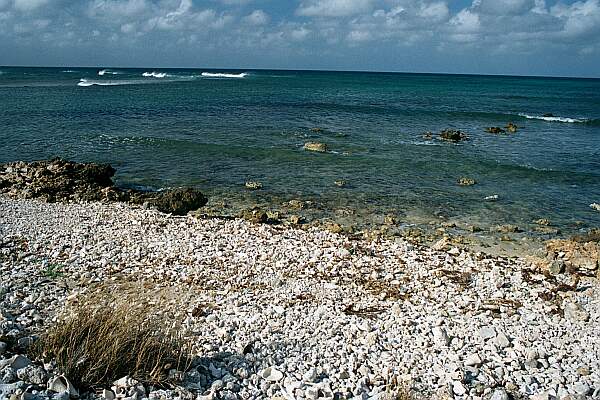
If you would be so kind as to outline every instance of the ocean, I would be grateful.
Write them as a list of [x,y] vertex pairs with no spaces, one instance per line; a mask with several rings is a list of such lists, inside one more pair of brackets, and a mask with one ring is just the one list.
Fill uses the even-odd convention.
[[[212,204],[230,211],[255,204],[276,209],[293,198],[309,201],[308,217],[328,219],[359,227],[380,225],[386,216],[393,215],[401,228],[434,226],[441,222],[456,221],[458,231],[469,224],[481,227],[485,233],[497,225],[514,224],[533,233],[536,219],[546,218],[565,235],[600,225],[600,213],[589,206],[600,201],[600,80],[558,78],[391,73],[185,69],[73,68],[34,68],[0,67],[0,162],[43,159],[58,156],[74,160],[111,163],[117,170],[116,181],[118,185],[156,190],[185,185],[197,186],[210,195]],[[460,129],[469,136],[468,142],[452,143],[437,140],[437,133],[444,128]],[[303,144],[309,141],[325,142],[330,150],[324,154],[303,151]],[[505,127],[510,121],[519,127],[515,134],[490,134],[485,127]],[[250,192],[243,185],[247,180],[262,182],[262,190]],[[464,187],[456,183],[462,177],[474,179],[478,184]],[[344,187],[335,186],[334,181],[347,181]]]

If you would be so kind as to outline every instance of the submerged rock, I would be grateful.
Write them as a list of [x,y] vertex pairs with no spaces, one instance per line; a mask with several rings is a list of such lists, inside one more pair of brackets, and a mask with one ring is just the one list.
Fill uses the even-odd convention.
[[257,190],[262,189],[263,186],[261,182],[255,181],[248,181],[246,182],[245,183],[245,187],[250,190]]
[[458,179],[458,184],[461,186],[472,186],[478,183],[473,179],[472,178],[462,177]]
[[304,144],[304,150],[308,151],[324,153],[328,151],[328,147],[325,143],[317,142],[308,142]]
[[456,142],[465,141],[469,139],[467,134],[459,130],[447,129],[440,131],[439,138],[442,140],[452,142]]
[[484,129],[486,130],[485,131],[489,133],[496,134],[501,134],[506,132],[505,130],[499,127],[488,127]]
[[518,129],[517,125],[511,122],[509,122],[506,127],[506,130],[511,133],[516,133]]

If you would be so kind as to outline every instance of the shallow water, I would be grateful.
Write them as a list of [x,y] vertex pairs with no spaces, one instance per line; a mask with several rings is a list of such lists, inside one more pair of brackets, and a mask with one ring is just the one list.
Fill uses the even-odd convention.
[[[600,202],[600,79],[573,79],[337,72],[186,70],[154,69],[18,68],[0,67],[0,161],[31,160],[59,156],[75,160],[109,162],[117,168],[117,183],[154,189],[191,184],[234,202],[282,201],[296,197],[320,202],[323,214],[345,206],[359,211],[356,217],[372,221],[391,212],[406,223],[439,218],[486,226],[509,223],[526,225],[539,218],[548,218],[566,234],[600,223],[600,213],[590,208],[590,203]],[[448,127],[467,131],[470,141],[455,144],[422,138],[425,131],[437,132]],[[505,126],[510,120],[520,126],[517,134],[495,135],[483,131],[486,126]],[[319,155],[301,150],[305,141],[320,141],[328,144],[331,152]],[[261,193],[246,194],[243,185],[247,179],[263,182]],[[457,180],[464,175],[479,182],[471,187],[457,186]],[[347,180],[346,188],[335,187],[335,180]],[[496,202],[484,201],[484,197],[498,195]]]

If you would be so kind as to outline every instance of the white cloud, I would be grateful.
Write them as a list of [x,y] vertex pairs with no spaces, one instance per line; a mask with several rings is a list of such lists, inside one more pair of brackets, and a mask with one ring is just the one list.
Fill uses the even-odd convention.
[[261,10],[255,10],[250,14],[245,17],[244,16],[244,21],[249,24],[257,26],[269,24],[270,18],[268,14]]
[[372,11],[373,7],[373,0],[310,0],[302,3],[296,13],[301,16],[314,17],[347,17]]
[[461,34],[466,34],[475,33],[479,31],[480,27],[480,18],[478,14],[468,9],[463,9],[456,15],[450,20],[450,24],[453,28],[454,32]]
[[14,0],[14,5],[15,9],[19,11],[26,12],[32,11],[45,5],[50,1],[48,0]]
[[480,12],[485,14],[505,16],[506,15],[517,15],[522,14],[532,9],[536,6],[535,0],[480,0],[475,4],[479,3],[478,7]]

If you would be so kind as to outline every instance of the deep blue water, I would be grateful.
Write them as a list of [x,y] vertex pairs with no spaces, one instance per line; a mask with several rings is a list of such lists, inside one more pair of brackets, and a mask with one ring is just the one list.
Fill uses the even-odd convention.
[[[485,224],[509,223],[526,224],[543,217],[566,229],[600,225],[600,214],[588,205],[600,201],[600,79],[584,79],[373,73],[277,71],[227,71],[151,69],[108,69],[100,76],[101,68],[28,68],[0,67],[0,162],[41,159],[57,156],[83,161],[109,162],[116,167],[118,184],[160,188],[191,184],[213,192],[243,195],[245,180],[260,180],[265,187],[257,196],[287,199],[299,197],[316,199],[326,204],[395,212],[409,220],[411,215],[437,215]],[[471,140],[456,144],[422,138],[425,131],[438,132],[447,127],[467,132]],[[483,131],[486,126],[503,126],[512,121],[520,127],[515,135],[494,135]],[[306,141],[327,142],[331,151],[322,155],[301,150]],[[476,178],[478,184],[469,188],[456,185],[458,177]],[[343,179],[349,185],[338,189],[332,182]],[[203,76],[202,72],[231,74],[227,76]],[[490,195],[499,195],[496,202],[483,201]],[[542,117],[551,112],[555,118]]]

